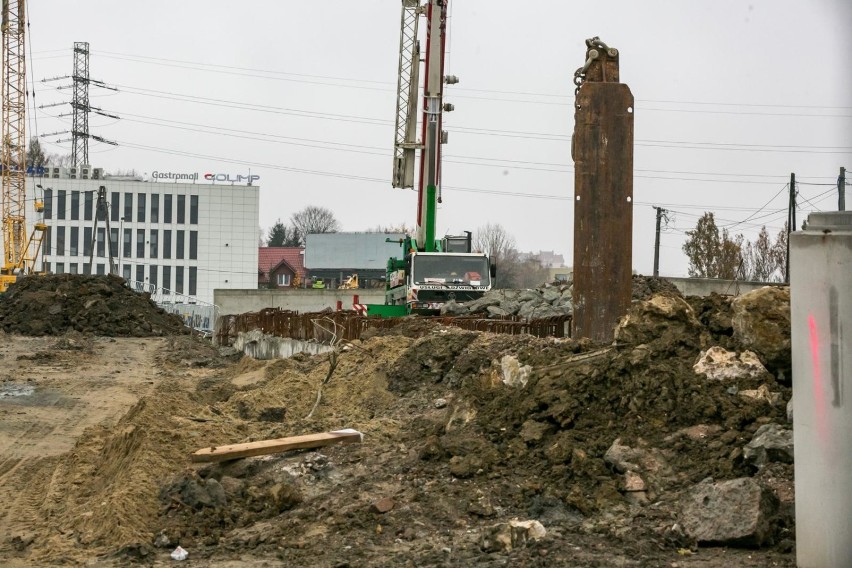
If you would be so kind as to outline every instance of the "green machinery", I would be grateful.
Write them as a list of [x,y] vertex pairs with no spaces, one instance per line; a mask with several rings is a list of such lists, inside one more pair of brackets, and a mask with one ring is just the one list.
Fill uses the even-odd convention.
[[[402,12],[395,139],[392,186],[414,189],[415,151],[420,150],[417,222],[416,233],[401,240],[402,255],[389,259],[387,267],[385,305],[367,305],[367,314],[389,317],[418,313],[432,314],[438,312],[443,304],[451,300],[462,302],[479,298],[492,287],[495,271],[487,254],[472,251],[471,234],[436,238],[436,221],[437,205],[442,202],[440,183],[441,145],[447,142],[447,133],[441,130],[442,113],[452,111],[453,105],[443,103],[443,85],[458,83],[457,76],[443,76],[448,0],[427,0],[421,5],[420,0],[402,0]],[[424,17],[427,24],[422,116],[422,141],[416,140],[418,109],[418,78],[421,58],[418,35],[420,17]]]

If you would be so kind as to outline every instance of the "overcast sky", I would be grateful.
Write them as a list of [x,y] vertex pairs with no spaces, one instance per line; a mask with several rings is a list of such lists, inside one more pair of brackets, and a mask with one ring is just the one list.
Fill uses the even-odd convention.
[[[573,247],[573,166],[570,156],[574,70],[584,62],[585,39],[596,35],[621,53],[621,77],[636,97],[634,172],[634,269],[652,272],[655,204],[673,211],[662,240],[661,274],[685,276],[688,264],[680,249],[685,235],[704,211],[715,211],[719,223],[752,239],[764,222],[774,236],[786,220],[786,185],[795,171],[803,210],[837,209],[835,182],[840,166],[852,167],[852,6],[848,0],[753,0],[564,2],[560,1],[450,0],[447,72],[461,78],[444,96],[457,110],[445,115],[444,202],[438,213],[438,232],[458,234],[490,222],[505,225],[523,251],[554,250],[571,262]],[[36,106],[70,100],[69,79],[42,83],[42,79],[71,74],[73,42],[90,42],[90,76],[119,88],[118,92],[91,88],[91,104],[122,118],[90,117],[90,132],[120,143],[117,147],[92,142],[89,162],[109,170],[260,174],[260,225],[265,228],[310,204],[329,207],[349,231],[415,222],[416,193],[390,187],[401,2],[388,0],[306,2],[189,0],[140,2],[34,0],[30,1],[30,78],[35,80]],[[30,113],[29,133],[49,134],[70,127],[70,106],[56,106]],[[70,143],[55,143],[62,135],[43,137],[48,153],[70,153]]]

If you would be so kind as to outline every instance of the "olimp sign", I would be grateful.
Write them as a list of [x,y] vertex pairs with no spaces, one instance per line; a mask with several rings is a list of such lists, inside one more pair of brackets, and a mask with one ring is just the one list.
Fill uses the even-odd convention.
[[239,174],[207,173],[201,175],[197,172],[190,173],[172,172],[163,172],[154,170],[150,176],[156,181],[162,180],[195,182],[202,178],[207,181],[233,183],[245,183],[250,186],[254,182],[259,180],[260,176],[255,174],[243,175]]

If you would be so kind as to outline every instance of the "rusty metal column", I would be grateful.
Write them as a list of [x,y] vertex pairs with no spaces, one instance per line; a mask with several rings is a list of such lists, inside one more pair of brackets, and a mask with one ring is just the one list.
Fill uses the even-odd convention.
[[585,65],[576,71],[575,127],[572,142],[572,156],[575,166],[574,231],[574,309],[575,337],[587,337],[597,341],[610,342],[619,318],[627,312],[632,298],[632,246],[634,98],[628,86],[619,82],[619,53],[596,38],[586,41],[587,49]]

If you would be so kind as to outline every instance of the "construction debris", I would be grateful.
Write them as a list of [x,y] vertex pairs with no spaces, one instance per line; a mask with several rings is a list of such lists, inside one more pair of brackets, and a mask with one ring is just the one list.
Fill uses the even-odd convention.
[[363,434],[355,430],[349,429],[325,433],[296,436],[284,438],[251,442],[199,449],[190,456],[193,462],[211,462],[224,461],[255,456],[272,454],[301,449],[317,448],[339,443],[357,443],[363,441]]
[[[764,443],[768,460],[759,468],[750,448],[775,430],[764,426],[784,423],[791,388],[770,372],[715,381],[692,369],[702,352],[715,345],[736,354],[747,350],[733,335],[731,301],[686,298],[668,294],[633,303],[614,346],[573,339],[490,333],[447,326],[438,319],[405,318],[392,328],[374,328],[340,352],[331,382],[328,355],[299,354],[276,361],[236,360],[189,336],[164,339],[110,339],[81,334],[51,338],[25,338],[6,333],[0,351],[9,368],[0,381],[32,387],[29,395],[0,398],[0,455],[9,468],[0,485],[0,520],[8,536],[0,539],[0,564],[86,564],[108,556],[118,562],[169,563],[169,552],[181,545],[195,563],[262,562],[310,565],[622,565],[627,557],[648,565],[681,564],[697,544],[720,544],[726,548],[703,548],[695,555],[708,567],[779,565],[792,567],[792,465]],[[186,459],[202,447],[201,454],[223,453],[222,441],[241,441],[253,447],[335,431],[343,423],[365,434],[364,443],[264,455],[204,463]],[[742,395],[749,390],[778,396],[777,403]]]

